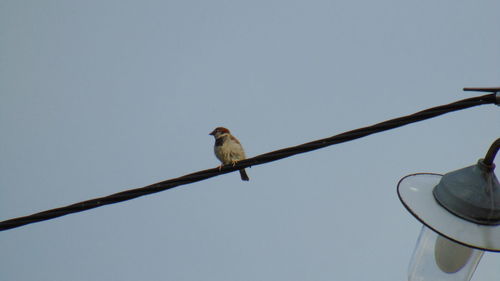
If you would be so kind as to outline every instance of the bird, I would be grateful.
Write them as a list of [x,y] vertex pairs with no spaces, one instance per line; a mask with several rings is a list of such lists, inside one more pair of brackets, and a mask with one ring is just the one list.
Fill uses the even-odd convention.
[[[233,136],[227,128],[221,127],[216,127],[209,135],[213,135],[215,139],[214,150],[215,156],[219,159],[222,164],[218,167],[221,169],[222,165],[231,164],[235,165],[237,162],[246,158],[244,150],[237,138]],[[239,171],[242,181],[249,181],[249,178],[245,170],[246,169],[240,169]]]

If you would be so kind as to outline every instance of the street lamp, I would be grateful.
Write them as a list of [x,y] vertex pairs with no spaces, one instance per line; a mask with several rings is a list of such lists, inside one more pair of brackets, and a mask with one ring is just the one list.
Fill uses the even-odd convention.
[[422,229],[410,263],[408,281],[422,281],[426,280],[439,281],[452,280],[456,281],[465,280],[470,280],[482,256],[484,251],[500,252],[500,184],[494,172],[495,167],[493,160],[500,147],[500,139],[497,139],[490,148],[484,159],[480,159],[477,164],[448,173],[443,176],[436,174],[414,174],[404,177],[398,184],[398,195],[402,203],[410,213],[423,223]]

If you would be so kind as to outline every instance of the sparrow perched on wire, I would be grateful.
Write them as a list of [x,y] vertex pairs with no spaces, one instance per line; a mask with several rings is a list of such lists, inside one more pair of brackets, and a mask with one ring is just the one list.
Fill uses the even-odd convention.
[[[231,164],[235,165],[237,162],[246,158],[244,150],[242,146],[238,140],[231,134],[229,130],[223,127],[217,127],[209,134],[215,137],[215,141],[214,150],[216,157],[220,160],[223,165],[227,164]],[[249,181],[249,178],[244,168],[239,170],[242,181]]]

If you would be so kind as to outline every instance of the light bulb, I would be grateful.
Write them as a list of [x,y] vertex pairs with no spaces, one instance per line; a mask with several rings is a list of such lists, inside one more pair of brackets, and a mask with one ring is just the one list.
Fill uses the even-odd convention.
[[423,226],[410,264],[408,276],[408,281],[469,281],[473,274],[482,256],[484,251],[471,248],[457,243],[445,237],[438,234],[425,226]]

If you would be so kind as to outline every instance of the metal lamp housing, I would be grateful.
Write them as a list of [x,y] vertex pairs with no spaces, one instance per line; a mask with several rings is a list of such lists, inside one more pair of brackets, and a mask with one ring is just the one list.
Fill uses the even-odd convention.
[[[453,175],[446,178],[437,174],[414,174],[404,177],[398,184],[398,195],[401,201],[408,211],[425,225],[429,228],[441,235],[457,243],[470,247],[482,250],[500,252],[500,225],[494,223],[495,211],[496,203],[491,207],[485,206],[481,207],[490,211],[482,212],[482,216],[472,215],[473,219],[465,219],[464,216],[471,216],[469,212],[449,206],[445,207],[434,197],[434,190],[440,184],[445,187],[445,192],[453,189],[451,183],[455,181],[464,182]],[[473,191],[478,188],[472,188],[473,194],[485,193],[490,193],[488,190],[498,189],[498,181],[492,171],[490,176],[486,177],[486,185],[481,184],[479,190]],[[478,219],[488,219],[488,223],[477,223]],[[459,199],[468,203],[468,199],[458,196]],[[496,202],[493,200],[486,201],[491,206],[491,202]],[[466,215],[457,215],[458,211]],[[477,171],[471,172],[477,176]],[[469,198],[474,195],[464,197]],[[475,210],[479,208],[471,207]],[[498,191],[493,192],[495,195]],[[464,208],[467,210],[472,208]]]
[[485,165],[481,159],[477,164],[455,171],[445,174],[433,191],[433,195],[439,204],[455,215],[468,221],[484,225],[500,225],[500,185],[493,171],[494,167]]
[[[500,227],[494,219],[496,214],[495,207],[496,197],[491,198],[491,194],[498,194],[494,191],[498,186],[498,181],[492,172],[485,176],[482,169],[475,165],[443,176],[436,174],[415,174],[404,177],[398,184],[398,196],[409,212],[424,224],[412,257],[408,273],[408,281],[469,281],[473,274],[482,256],[484,251],[500,251]],[[486,195],[479,200],[471,197],[486,191]],[[445,203],[440,203],[435,197],[436,189],[438,189],[438,196]],[[469,206],[464,208],[457,206],[464,203]],[[488,207],[483,206],[481,202],[487,202]],[[459,190],[453,190],[457,185]]]

